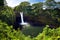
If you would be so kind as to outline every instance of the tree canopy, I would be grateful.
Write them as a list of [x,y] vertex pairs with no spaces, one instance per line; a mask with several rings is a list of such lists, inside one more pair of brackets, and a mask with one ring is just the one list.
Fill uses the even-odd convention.
[[4,6],[4,0],[0,0],[0,6]]

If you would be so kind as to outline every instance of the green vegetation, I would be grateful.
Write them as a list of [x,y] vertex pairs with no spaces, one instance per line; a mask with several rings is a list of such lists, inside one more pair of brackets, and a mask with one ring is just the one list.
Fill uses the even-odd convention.
[[4,6],[4,0],[0,0],[0,6]]
[[3,23],[0,19],[0,40],[60,40],[60,27],[55,29],[54,28],[52,29],[48,27],[50,26],[46,25],[46,26],[43,30],[43,32],[41,33],[36,37],[31,38],[30,36],[27,36],[22,33],[19,29],[17,30],[13,29],[13,26],[8,26],[8,23],[7,25],[4,21]]
[[8,26],[8,23],[7,25],[4,21],[3,23],[0,19],[0,40],[25,40],[29,39],[30,40],[28,36],[28,38],[24,36],[26,35],[23,34],[22,33],[19,29],[17,30],[13,29],[13,26]]
[[[11,7],[5,6],[4,7],[3,6],[0,6],[0,40],[60,40],[60,27],[59,26],[60,26],[60,9],[56,8],[55,9],[46,9],[46,10],[44,10],[42,8],[43,7],[43,3],[42,2],[36,3],[31,5],[31,6],[29,2],[21,2],[22,3],[15,7],[13,10]],[[40,26],[40,27],[32,27],[32,25],[30,27],[28,27],[22,30],[21,30],[19,28],[16,30],[14,29],[13,25],[14,26],[14,24],[16,20],[16,17],[20,17],[20,15],[19,14],[20,12],[23,12],[24,13],[24,17],[26,16],[27,17],[26,20],[28,20],[28,22],[31,22],[32,21],[32,24],[33,22],[38,24],[37,22],[42,23],[42,24],[46,24],[46,27],[44,28],[44,26],[43,27]],[[45,2],[46,6],[52,7],[51,6],[55,6],[56,4],[60,4],[60,2],[55,2],[54,0],[46,0],[46,2]],[[0,3],[1,5],[4,5],[2,4],[3,2],[0,0]],[[52,29],[49,26],[51,26],[52,27]],[[50,2],[53,1],[53,3]],[[18,27],[18,26],[15,26]],[[27,19],[27,18],[29,18]],[[49,3],[49,4],[48,3]],[[52,4],[52,5],[51,4]],[[15,24],[16,25],[16,24]],[[17,24],[18,25],[18,24]]]
[[[17,6],[13,9],[11,7],[5,6],[4,7],[0,6],[1,10],[0,8],[0,20],[1,20],[9,24],[9,25],[13,25],[16,20],[17,15],[19,17],[20,16],[19,13],[22,12],[24,13],[24,18],[26,15],[27,19],[25,19],[29,21],[28,22],[32,20],[32,21],[42,23],[48,25],[60,26],[60,9],[56,8],[57,9],[49,9],[43,10],[42,6],[43,8],[43,3],[41,2],[30,5],[30,3],[25,1],[26,2],[22,2]],[[52,1],[54,2],[52,4],[56,3],[54,4],[57,5],[55,4],[60,4],[58,3],[53,0],[46,0],[46,2],[44,3],[48,3]],[[55,6],[53,5],[47,4],[49,5],[46,4],[46,5],[52,7],[50,6]],[[37,19],[38,19],[38,20],[37,21]]]
[[13,24],[15,19],[15,15],[13,9],[10,7],[7,6],[3,7],[3,8],[0,12],[0,20],[1,20],[11,25],[12,24]]
[[53,28],[54,29],[50,29],[48,25],[43,29],[43,32],[39,34],[36,38],[38,40],[60,40],[60,27],[55,29]]
[[[59,13],[60,9],[59,8],[51,9],[47,8],[49,9],[43,10],[43,3],[41,2],[30,5],[30,3],[28,2],[21,2],[21,4],[20,4],[14,8],[14,9],[17,15],[18,14],[21,12],[23,12],[25,17],[26,16],[29,18],[25,20],[30,20],[28,22],[32,20],[36,22],[37,21],[40,23],[40,22],[44,24],[52,25],[56,26],[60,26],[60,11]],[[46,0],[45,5],[50,7],[53,6],[54,7],[58,4],[60,3],[58,3],[53,0]],[[53,2],[53,3],[50,2],[54,1]],[[51,6],[51,4],[52,4],[52,5]],[[39,20],[37,20],[37,19],[38,19]]]

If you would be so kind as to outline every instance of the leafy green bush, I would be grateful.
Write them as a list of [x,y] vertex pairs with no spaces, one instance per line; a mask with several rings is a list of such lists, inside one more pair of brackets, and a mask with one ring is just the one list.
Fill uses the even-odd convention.
[[19,29],[17,30],[15,30],[14,31],[13,26],[8,26],[4,21],[3,23],[0,19],[0,40],[31,40],[30,36],[26,37]]
[[13,9],[10,7],[6,6],[3,8],[4,9],[0,11],[0,20],[4,21],[9,24],[13,24],[13,23],[15,19],[15,15]]
[[49,28],[48,24],[43,30],[43,32],[38,35],[35,39],[38,40],[60,40],[60,27],[55,29],[53,28],[54,29]]
[[13,26],[8,26],[8,23],[7,25],[4,21],[3,23],[0,19],[0,40],[60,40],[60,27],[55,29],[53,28],[54,29],[49,28],[48,24],[45,28],[44,28],[42,33],[41,33],[36,37],[32,38],[29,36],[25,36],[19,29],[17,30],[13,29]]

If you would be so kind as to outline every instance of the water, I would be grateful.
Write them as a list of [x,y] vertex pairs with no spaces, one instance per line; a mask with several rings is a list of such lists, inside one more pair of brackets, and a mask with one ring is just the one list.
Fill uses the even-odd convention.
[[24,23],[23,17],[23,13],[22,12],[20,13],[21,17],[21,23]]
[[21,17],[21,21],[20,25],[28,25],[28,23],[26,22],[24,22],[23,16],[23,12],[20,12]]

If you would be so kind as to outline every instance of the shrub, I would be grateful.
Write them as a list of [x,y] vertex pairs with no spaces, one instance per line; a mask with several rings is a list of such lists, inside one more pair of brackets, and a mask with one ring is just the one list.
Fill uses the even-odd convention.
[[17,30],[13,29],[13,26],[8,26],[8,23],[7,25],[4,21],[3,23],[0,19],[0,40],[30,40],[32,39],[28,36],[27,38],[19,29]]
[[49,28],[48,24],[45,28],[44,28],[42,33],[41,33],[36,37],[32,38],[29,36],[25,36],[19,29],[17,30],[13,29],[13,26],[8,26],[8,23],[7,25],[4,21],[3,23],[0,19],[0,40],[60,40],[60,27],[55,29],[53,28],[54,29]]
[[43,30],[43,32],[38,35],[35,39],[38,40],[60,40],[60,27],[55,29],[54,28],[52,29],[48,27],[50,26],[46,26]]
[[6,6],[3,8],[4,9],[0,11],[0,20],[4,21],[9,24],[10,24],[10,25],[14,23],[15,19],[15,15],[13,9],[10,7]]

